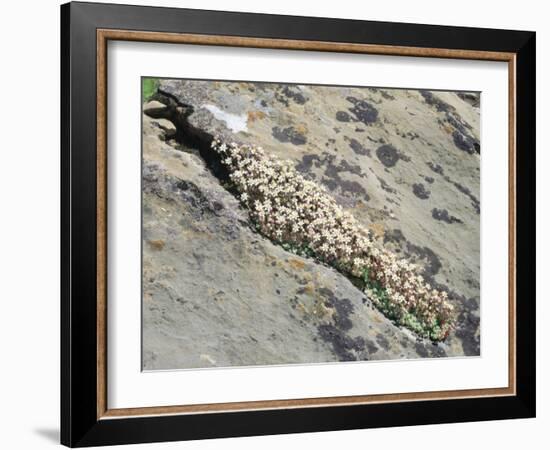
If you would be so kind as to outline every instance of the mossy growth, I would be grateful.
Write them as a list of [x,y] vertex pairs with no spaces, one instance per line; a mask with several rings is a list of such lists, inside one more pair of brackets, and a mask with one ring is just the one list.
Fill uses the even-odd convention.
[[143,77],[142,80],[142,102],[144,103],[148,101],[157,91],[159,86],[159,81],[157,78],[153,78]]

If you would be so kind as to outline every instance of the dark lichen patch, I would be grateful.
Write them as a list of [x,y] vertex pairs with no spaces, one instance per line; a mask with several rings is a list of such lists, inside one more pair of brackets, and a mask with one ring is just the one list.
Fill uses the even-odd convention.
[[302,133],[297,130],[292,126],[283,129],[276,127],[272,128],[272,135],[279,141],[283,143],[289,142],[295,145],[303,145],[307,143],[307,139]]
[[327,186],[332,192],[337,188],[339,188],[341,193],[344,194],[360,195],[365,201],[369,201],[370,197],[366,191],[361,184],[355,181],[343,180],[338,175],[334,178],[324,178],[321,180],[323,184]]
[[367,139],[373,143],[385,143],[380,140],[375,139],[370,136],[366,135]]
[[382,97],[386,100],[395,100],[395,97],[387,92],[387,91],[380,89],[379,92]]
[[336,326],[343,330],[348,330],[352,328],[353,324],[349,316],[353,311],[353,305],[349,299],[341,299],[333,298],[327,301],[327,305],[332,307],[336,310],[336,314],[334,319]]
[[454,107],[453,107],[439,98],[438,96],[434,94],[430,91],[424,90],[420,90],[419,92],[422,96],[427,104],[435,107],[438,112],[445,112],[454,111]]
[[324,341],[331,344],[334,352],[340,361],[358,361],[357,353],[362,352],[365,348],[365,340],[361,337],[352,338],[343,331],[333,325],[327,324],[323,324],[318,327],[319,334]]
[[325,287],[323,287],[318,290],[319,294],[323,297],[325,305],[334,309],[335,310],[334,319],[335,326],[342,330],[348,331],[352,328],[353,324],[350,317],[354,310],[352,302],[346,298],[340,299],[334,295],[333,291]]
[[[465,308],[471,311],[477,311],[479,308],[479,301],[477,298],[473,297],[464,301],[464,304]],[[475,280],[468,280],[471,281],[473,285],[479,289],[479,283],[474,281]]]
[[400,244],[406,241],[405,237],[400,229],[393,229],[391,230],[386,230],[384,236],[384,244],[389,243]]
[[350,361],[357,360],[357,353],[363,351],[366,345],[365,340],[361,337],[352,338],[347,333],[353,326],[350,316],[353,312],[354,308],[350,300],[346,298],[340,299],[334,295],[333,291],[325,287],[318,289],[318,291],[323,297],[325,305],[334,309],[335,313],[333,317],[334,324],[323,324],[318,327],[318,332],[323,340],[331,344],[335,353],[341,361]]
[[212,202],[212,206],[214,211],[218,212],[224,209],[224,205],[217,201],[213,201],[215,202]]
[[290,103],[287,97],[278,92],[276,92],[274,96],[276,100],[285,106],[288,107],[290,106]]
[[307,154],[302,156],[302,159],[300,163],[296,166],[296,170],[304,174],[308,174],[306,173],[312,168],[314,161],[320,161],[320,157],[316,154]]
[[423,358],[426,358],[430,356],[430,354],[425,345],[426,344],[420,343],[422,342],[417,342],[415,345],[415,350],[418,355]]
[[453,184],[454,187],[469,198],[471,202],[472,206],[477,214],[480,214],[480,201],[471,193],[470,189],[465,186],[461,185],[461,184],[450,179],[449,177],[445,176],[445,180]]
[[377,334],[376,337],[376,341],[381,348],[386,351],[389,351],[390,347],[390,343],[389,342],[385,336],[381,334]]
[[191,205],[202,213],[207,212],[217,212],[220,210],[210,202],[203,192],[195,183],[185,180],[176,179],[173,184],[173,191],[179,193],[183,199],[185,201],[191,204]]
[[346,137],[345,138],[345,139],[349,139],[349,145],[350,147],[356,154],[364,156],[371,156],[371,152],[370,149],[365,148],[359,141],[353,138],[350,139]]
[[293,87],[285,86],[282,91],[282,94],[291,99],[296,103],[300,105],[301,105],[305,104],[308,100],[299,90],[299,88],[295,86]]
[[361,168],[359,165],[355,164],[348,163],[347,161],[343,159],[340,163],[338,167],[338,170],[342,172],[348,172],[358,176],[362,178],[366,178],[368,176],[367,175],[363,173]]
[[199,188],[193,183],[189,182],[185,180],[178,180],[175,184],[176,188],[182,191],[186,191],[190,189],[191,189],[196,192]]
[[378,158],[382,163],[386,167],[394,167],[400,158],[399,152],[396,148],[389,144],[386,144],[381,146],[376,150],[376,154]]
[[421,261],[426,261],[423,266],[422,275],[431,282],[435,281],[434,278],[439,272],[442,267],[442,264],[438,255],[431,249],[425,246],[419,246],[407,241],[406,250],[406,256],[412,259],[416,262]]
[[479,140],[474,137],[471,132],[472,131],[472,127],[461,119],[458,115],[446,113],[446,121],[455,129],[452,133],[453,141],[457,148],[470,154],[480,153],[480,145]]
[[425,358],[431,357],[432,358],[436,357],[439,358],[447,356],[445,351],[440,345],[433,343],[431,345],[424,342],[415,342],[415,349],[417,353],[420,357]]
[[438,255],[431,249],[425,246],[419,246],[408,241],[400,229],[396,229],[386,230],[384,237],[384,244],[393,244],[394,247],[403,249],[406,257],[415,263],[424,262],[422,265],[422,275],[431,283],[435,282],[434,278],[443,266]]
[[447,355],[443,347],[440,345],[436,343],[432,343],[430,350],[431,350],[431,357],[440,358],[447,357]]
[[361,122],[366,125],[370,125],[374,123],[378,120],[378,110],[369,103],[364,100],[358,99],[352,96],[348,96],[346,99],[354,105],[349,111],[355,118],[355,120]]
[[479,141],[468,135],[463,134],[456,130],[452,133],[454,145],[461,150],[471,154],[477,153],[478,155],[480,152],[480,146]]
[[402,160],[406,162],[410,162],[412,158],[402,152],[398,151],[398,155],[400,160]]
[[412,141],[414,141],[416,139],[420,138],[420,136],[419,134],[415,132],[410,132],[410,131],[408,132],[403,134],[402,137],[410,139]]
[[449,224],[458,223],[462,223],[464,222],[460,219],[454,216],[450,215],[446,209],[439,209],[436,208],[432,209],[432,217],[438,221],[442,221]]
[[343,179],[341,173],[347,173],[364,178],[367,176],[361,169],[359,165],[351,164],[344,160],[340,160],[339,164],[335,164],[336,156],[325,152],[322,158],[318,155],[314,154],[310,154],[302,156],[302,161],[295,167],[298,171],[307,175],[311,175],[311,170],[314,165],[317,168],[324,169],[323,177],[320,179],[321,183],[331,191],[339,190],[341,194],[348,196],[361,196],[365,201],[369,201],[370,197],[363,186],[359,182],[350,180]]
[[440,175],[442,175],[444,174],[444,170],[442,166],[438,164],[431,162],[427,162],[428,167],[434,172]]
[[349,122],[353,119],[352,118],[347,112],[343,111],[338,111],[335,116],[337,121],[342,122]]
[[378,352],[379,349],[377,345],[372,342],[371,340],[367,339],[365,339],[365,345],[367,353],[372,354]]
[[465,357],[466,356],[476,356],[480,355],[480,338],[477,332],[480,322],[479,318],[471,314],[460,314],[458,321],[459,325],[455,331],[455,335],[460,339]]
[[423,200],[428,199],[430,196],[430,191],[426,189],[424,185],[421,183],[414,183],[412,187],[413,192],[415,196]]
[[323,185],[327,187],[331,191],[335,191],[338,187],[342,194],[360,194],[366,201],[370,201],[370,197],[360,183],[353,181],[338,179],[322,178],[321,181]]
[[433,184],[435,180],[434,179],[434,178],[429,176],[425,176],[423,177],[426,182],[430,184]]
[[399,207],[400,205],[401,207],[401,203],[393,198],[387,197],[385,199],[388,204],[393,204]]
[[460,92],[456,94],[459,98],[472,106],[476,108],[480,107],[480,93]]
[[397,192],[396,189],[392,188],[385,180],[380,177],[377,176],[377,178],[380,184],[380,187],[385,191],[389,193],[394,194]]
[[[462,345],[464,356],[476,356],[480,355],[480,339],[479,330],[480,320],[478,314],[475,312],[464,309],[460,313],[456,321],[455,335],[460,341]],[[458,303],[459,308],[462,306]]]
[[466,122],[459,116],[456,114],[447,113],[445,117],[447,122],[454,128],[458,130],[459,132],[463,134],[468,134],[470,130],[471,132],[472,130],[472,126]]

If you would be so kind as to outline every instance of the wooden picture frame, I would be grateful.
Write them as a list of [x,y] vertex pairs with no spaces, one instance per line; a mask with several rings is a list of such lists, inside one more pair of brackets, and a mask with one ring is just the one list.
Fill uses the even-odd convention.
[[[61,261],[61,442],[68,446],[85,446],[378,427],[535,417],[535,33],[531,32],[374,22],[86,3],[69,3],[61,7],[61,140],[62,144],[61,161]],[[509,287],[509,382],[506,388],[259,401],[121,409],[110,409],[107,404],[106,320],[107,228],[106,222],[107,136],[106,96],[107,86],[107,43],[111,40],[318,51],[501,61],[508,62],[509,78]]]

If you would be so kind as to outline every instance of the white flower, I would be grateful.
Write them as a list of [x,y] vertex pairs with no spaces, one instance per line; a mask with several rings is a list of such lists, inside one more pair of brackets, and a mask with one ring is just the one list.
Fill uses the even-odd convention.
[[[436,338],[445,338],[452,326],[453,305],[447,299],[447,294],[434,289],[418,274],[416,266],[377,246],[372,239],[370,231],[339,206],[325,189],[312,181],[305,179],[295,170],[290,162],[280,161],[268,155],[259,147],[231,143],[229,147],[218,138],[212,141],[212,148],[222,156],[222,160],[230,170],[230,178],[239,190],[241,201],[247,205],[261,232],[268,237],[279,241],[283,239],[284,230],[292,230],[292,240],[299,245],[310,246],[325,260],[332,259],[339,269],[360,277],[368,267],[370,280],[376,280],[385,291],[399,324],[406,324],[405,315],[414,311],[417,321],[429,331],[436,318],[441,327],[431,331],[439,333]],[[380,304],[380,300],[373,298],[374,302]]]

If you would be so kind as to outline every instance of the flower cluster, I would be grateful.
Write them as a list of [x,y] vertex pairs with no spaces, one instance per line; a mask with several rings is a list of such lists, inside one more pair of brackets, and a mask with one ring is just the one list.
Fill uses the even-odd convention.
[[350,276],[361,278],[364,282],[366,292],[381,311],[399,324],[435,341],[445,339],[452,328],[453,308],[444,292],[432,289],[417,272],[417,267],[374,244],[369,230],[359,224],[352,215],[344,211],[322,187],[300,175],[289,162],[281,161],[267,154],[259,147],[225,143],[218,139],[214,139],[211,146],[219,155],[240,198],[260,232],[277,243],[296,249],[307,250],[306,253]]

